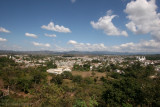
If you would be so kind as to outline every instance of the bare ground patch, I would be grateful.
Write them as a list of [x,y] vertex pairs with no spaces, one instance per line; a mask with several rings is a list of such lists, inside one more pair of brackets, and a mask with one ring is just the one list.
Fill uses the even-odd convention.
[[[92,71],[72,71],[72,73],[71,71],[72,75],[81,75],[83,77],[91,77],[92,75]],[[102,78],[100,77],[104,76],[105,78],[106,74],[107,73],[93,72],[95,73],[94,77]]]

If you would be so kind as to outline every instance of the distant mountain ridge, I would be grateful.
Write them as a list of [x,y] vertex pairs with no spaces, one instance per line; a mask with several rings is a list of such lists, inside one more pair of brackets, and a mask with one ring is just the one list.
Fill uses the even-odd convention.
[[104,51],[62,51],[64,52],[52,51],[45,50],[43,51],[20,51],[6,50],[0,50],[0,54],[31,54],[40,55],[38,54],[43,55],[53,55],[68,54],[72,54],[87,55],[141,55],[145,54],[143,55],[148,54],[160,54],[160,53],[148,52],[137,52],[133,53],[129,52],[118,52]]

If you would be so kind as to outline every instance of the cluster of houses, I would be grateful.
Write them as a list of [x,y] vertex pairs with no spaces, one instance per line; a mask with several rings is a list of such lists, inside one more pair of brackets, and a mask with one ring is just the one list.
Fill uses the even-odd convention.
[[138,56],[136,57],[138,61],[142,62],[146,60],[146,57],[144,56]]
[[[71,57],[64,57],[60,55],[58,56],[46,56],[43,58],[32,58],[28,55],[13,55],[8,57],[13,60],[18,63],[22,63],[26,67],[45,66],[46,66],[46,62],[53,60],[57,67],[56,69],[48,69],[47,72],[49,73],[60,74],[65,71],[67,71],[71,72],[74,65],[74,64],[83,65],[86,61],[90,62],[90,70],[92,70],[93,66],[96,67],[100,66],[107,62],[108,65],[113,64],[120,64],[118,65],[122,67],[125,66],[121,63],[126,62],[126,56],[106,55],[100,56],[93,56]],[[135,63],[133,62],[138,61],[142,62],[142,63],[145,67],[146,65],[160,63],[160,60],[154,60],[156,61],[148,60],[147,60],[145,56],[127,56],[128,57],[134,57],[137,59],[135,60],[131,60],[130,63]],[[155,67],[157,71],[160,71],[160,65],[155,66]],[[119,73],[123,73],[123,71],[116,69],[115,72]],[[96,60],[100,62],[94,63],[92,63],[92,60]],[[7,55],[0,55],[0,57],[7,57],[9,56]],[[58,57],[58,59],[55,58]]]

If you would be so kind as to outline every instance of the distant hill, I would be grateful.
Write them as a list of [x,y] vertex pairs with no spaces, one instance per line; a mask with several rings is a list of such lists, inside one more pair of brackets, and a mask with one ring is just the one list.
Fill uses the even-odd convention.
[[160,53],[156,53],[150,52],[147,53],[147,52],[132,53],[128,52],[117,52],[103,51],[66,51],[62,52],[52,51],[44,50],[46,51],[20,51],[6,50],[0,50],[0,54],[26,54],[41,55],[60,55],[67,54],[71,55],[69,54],[78,55],[145,55],[156,54],[160,54]]

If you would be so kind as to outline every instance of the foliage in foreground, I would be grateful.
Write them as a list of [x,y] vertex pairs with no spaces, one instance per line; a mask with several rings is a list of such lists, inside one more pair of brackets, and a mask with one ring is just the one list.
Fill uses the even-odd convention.
[[[102,77],[95,82],[94,77],[87,77],[83,78],[82,76],[78,75],[74,76],[69,72],[65,72],[61,75],[50,75],[46,73],[43,67],[31,68],[23,68],[17,64],[13,61],[7,58],[0,58],[0,83],[2,83],[0,88],[6,90],[9,85],[10,89],[10,95],[3,97],[3,93],[0,89],[0,106],[10,105],[13,106],[24,106],[28,105],[35,106],[49,106],[72,107],[70,106],[77,107],[94,107],[98,106],[100,107],[113,106],[132,107],[141,106],[145,107],[152,106],[156,107],[160,106],[160,76],[154,70],[153,66],[149,65],[145,67],[138,63],[131,65],[125,69],[123,74],[120,74],[112,72],[106,72],[107,76],[106,77]],[[151,78],[149,77],[155,74],[155,78]],[[51,80],[47,77],[51,76]]]

